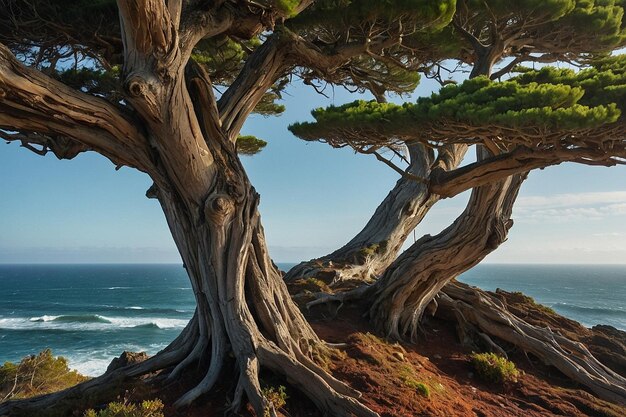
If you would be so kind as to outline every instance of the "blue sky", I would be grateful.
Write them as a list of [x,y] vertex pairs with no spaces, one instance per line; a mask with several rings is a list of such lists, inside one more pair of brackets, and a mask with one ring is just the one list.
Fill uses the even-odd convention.
[[[116,171],[109,161],[95,154],[84,154],[71,161],[58,161],[54,156],[40,157],[14,144],[0,146],[0,263],[145,262],[180,262],[157,201],[145,199],[145,192],[151,183],[146,176],[126,168]],[[271,253],[276,262],[294,262],[323,255],[343,244],[359,231],[398,178],[396,173],[371,157],[355,154],[348,149],[337,150],[323,144],[302,142],[286,131],[289,123],[310,119],[311,108],[334,104],[341,104],[358,98],[339,88],[327,90],[328,99],[302,85],[290,87],[285,97],[287,112],[279,117],[252,116],[242,133],[254,134],[269,141],[267,148],[259,155],[244,158],[244,163],[253,183],[261,195],[261,211]],[[533,172],[523,187],[513,215],[515,224],[506,243],[487,258],[485,262],[517,263],[626,263],[626,167],[609,168],[580,166],[570,164]],[[435,234],[449,224],[463,209],[467,195],[439,203],[415,232],[418,238],[425,233]],[[435,85],[426,80],[417,91],[426,95]]]

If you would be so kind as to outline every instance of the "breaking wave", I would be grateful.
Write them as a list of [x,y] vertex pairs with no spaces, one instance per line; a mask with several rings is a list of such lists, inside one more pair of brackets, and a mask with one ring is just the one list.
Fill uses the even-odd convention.
[[24,318],[0,318],[0,329],[15,330],[53,330],[76,331],[88,331],[109,330],[120,328],[161,329],[183,329],[188,322],[187,319],[162,318],[158,317],[109,317],[91,314],[89,315],[68,315],[54,316],[46,315],[38,317]]

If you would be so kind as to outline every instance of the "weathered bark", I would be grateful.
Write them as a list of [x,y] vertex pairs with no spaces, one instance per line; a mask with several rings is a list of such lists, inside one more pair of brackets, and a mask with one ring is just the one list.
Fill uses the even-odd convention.
[[[144,171],[151,166],[148,142],[143,132],[136,126],[138,122],[131,115],[103,99],[91,96],[71,88],[34,69],[25,66],[15,58],[8,48],[0,43],[0,137],[9,141],[20,141],[24,147],[44,155],[49,149],[60,159],[71,159],[81,152],[92,150],[105,156],[118,166],[126,165]],[[36,149],[33,145],[41,146]]]
[[461,341],[472,342],[472,337],[477,336],[483,341],[487,341],[495,351],[504,352],[494,342],[493,337],[511,344],[526,352],[531,353],[546,364],[554,366],[566,376],[588,388],[601,398],[619,403],[626,404],[626,379],[599,362],[582,343],[567,338],[547,327],[543,328],[530,324],[512,314],[498,298],[474,287],[455,281],[445,285],[439,294],[437,315],[448,319],[453,317],[457,322]]
[[591,165],[612,166],[618,164],[610,158],[607,153],[599,150],[579,149],[565,149],[544,150],[540,151],[523,146],[518,146],[514,150],[485,159],[450,171],[438,170],[431,175],[430,189],[432,193],[438,194],[443,197],[453,197],[472,188],[491,182],[497,181],[508,176],[522,173],[535,169],[541,169],[567,162],[580,162]]
[[189,274],[199,307],[199,332],[201,336],[192,352],[193,358],[174,370],[172,375],[177,376],[184,366],[209,353],[211,360],[206,375],[198,385],[179,400],[177,406],[189,405],[196,398],[209,390],[217,380],[228,351],[236,358],[239,370],[239,382],[232,408],[239,408],[244,392],[259,416],[270,406],[261,393],[257,374],[262,366],[285,375],[290,382],[310,397],[323,411],[338,415],[375,415],[353,399],[358,393],[333,378],[313,362],[311,355],[315,352],[323,354],[324,347],[288,295],[285,285],[269,259],[257,210],[258,198],[253,188],[248,186],[243,197],[236,200],[221,190],[209,196],[205,210],[207,225],[199,227],[188,221],[191,217],[184,207],[169,195],[158,190],[158,195]]
[[[364,228],[351,240],[341,248],[326,256],[301,263],[286,273],[285,280],[290,281],[305,278],[319,276],[330,273],[334,276],[333,282],[343,281],[347,279],[370,280],[381,275],[397,256],[408,235],[421,221],[441,196],[430,192],[428,181],[419,182],[409,177],[402,177],[379,206]],[[453,146],[443,148],[435,161],[432,151],[420,144],[412,144],[408,146],[410,161],[407,173],[416,177],[428,179],[431,172],[446,172],[458,166],[464,157],[467,147],[463,145]]]
[[[217,382],[229,352],[238,364],[239,378],[232,409],[238,409],[245,395],[258,415],[263,415],[271,405],[262,395],[258,377],[259,368],[265,367],[285,375],[291,383],[311,398],[322,411],[340,416],[354,414],[366,416],[376,415],[353,398],[360,394],[334,378],[312,361],[312,354],[323,351],[324,347],[289,296],[285,285],[269,258],[257,207],[260,198],[251,185],[239,160],[228,129],[223,129],[220,120],[205,110],[217,107],[201,76],[186,84],[184,76],[184,60],[168,40],[170,34],[167,24],[161,23],[154,33],[136,33],[133,25],[125,23],[129,16],[133,18],[146,12],[120,2],[123,26],[130,29],[124,39],[127,57],[124,73],[132,103],[144,117],[154,138],[154,145],[160,157],[157,168],[162,179],[156,178],[152,192],[159,200],[190,277],[198,305],[199,340],[191,353],[191,359],[182,362],[173,372],[175,378],[187,364],[201,357],[211,357],[206,374],[197,386],[179,399],[177,406],[186,406],[206,392]],[[253,107],[262,95],[254,94],[236,102],[233,108],[245,112]],[[146,69],[170,61],[165,75],[145,76]],[[150,7],[159,7],[159,2],[151,3]],[[161,11],[167,21],[167,12]]]
[[[447,228],[436,236],[426,235],[411,246],[387,269],[385,273],[372,287],[370,291],[373,303],[370,309],[370,316],[375,325],[388,336],[398,339],[405,335],[414,338],[419,330],[419,322],[426,308],[441,288],[454,277],[474,266],[506,240],[507,233],[513,222],[510,217],[513,205],[520,187],[526,175],[516,175],[501,181],[474,189],[464,212]],[[481,156],[487,151],[481,150]]]

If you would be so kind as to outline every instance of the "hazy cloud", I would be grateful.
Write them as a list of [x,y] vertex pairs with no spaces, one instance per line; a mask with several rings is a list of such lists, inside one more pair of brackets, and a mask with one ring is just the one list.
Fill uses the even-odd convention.
[[592,236],[597,237],[622,237],[626,236],[626,234],[618,232],[607,232],[605,233],[596,233],[592,234]]
[[626,191],[616,191],[614,192],[595,192],[572,194],[558,194],[551,196],[532,196],[519,198],[515,208],[515,219],[531,222],[554,222],[559,223],[583,220],[598,220],[613,216],[619,216],[626,215]]
[[106,247],[84,246],[82,247],[0,247],[0,263],[177,263],[182,262],[176,248],[160,247]]
[[533,196],[521,197],[517,199],[516,206],[522,208],[552,208],[576,206],[604,205],[626,203],[626,191],[613,191],[611,192],[595,192],[579,193],[557,194],[549,196]]

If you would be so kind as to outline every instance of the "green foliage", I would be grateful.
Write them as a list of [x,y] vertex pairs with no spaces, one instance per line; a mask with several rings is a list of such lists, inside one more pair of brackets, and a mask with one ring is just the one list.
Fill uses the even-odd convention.
[[[506,0],[459,0],[459,12],[467,22],[466,28],[469,32],[487,35],[492,25],[507,22],[507,26],[500,26],[499,30],[502,35],[528,40],[527,45],[531,45],[533,53],[557,53],[575,59],[580,55],[587,56],[610,51],[623,46],[626,39],[623,17],[624,13],[623,0],[517,0],[513,2]],[[515,48],[510,51],[514,53],[519,52]]]
[[241,155],[254,155],[260,153],[267,144],[267,142],[252,135],[240,135],[237,139],[236,146],[237,144],[237,153]]
[[521,292],[511,292],[510,295],[514,297],[513,302],[517,304],[529,305],[547,314],[553,315],[557,314],[556,311],[549,307],[542,304],[536,302],[534,298],[528,296]]
[[359,250],[359,254],[363,257],[370,257],[383,252],[386,250],[387,244],[387,242],[388,241],[384,240],[377,243],[374,243],[368,246],[363,247]]
[[289,16],[292,15],[295,11],[296,7],[300,4],[301,0],[275,0],[276,7],[287,15]]
[[[251,53],[255,51],[262,43],[258,37],[248,40],[234,40],[228,37],[202,39],[194,48],[191,59],[197,63],[203,65],[211,77],[212,82],[217,85],[228,85],[233,82]],[[255,107],[254,113],[266,116],[282,114],[286,107],[275,102],[282,98],[282,91],[290,81],[286,78],[282,78],[275,83]]]
[[86,93],[104,98],[114,102],[117,102],[123,99],[121,92],[121,87],[119,82],[121,69],[119,66],[114,66],[108,70],[91,68],[80,68],[78,69],[72,68],[53,74],[57,79],[67,85]]
[[[270,386],[266,387],[262,389],[262,393],[266,400],[273,406],[274,410],[278,410],[285,406],[288,398],[289,398],[286,392],[286,386],[281,385],[277,388]],[[264,416],[265,417],[269,417],[270,415],[269,410],[266,410]]]
[[440,29],[444,27],[451,21],[456,5],[456,0],[353,0],[317,0],[313,6],[296,18],[297,25],[301,27],[318,24],[322,24],[327,27],[344,28],[354,24],[359,25],[365,22],[372,22],[376,21],[389,22],[402,18],[405,24],[421,23],[423,27],[428,27],[432,29]]
[[[0,13],[0,41],[30,65],[37,65],[43,62],[57,61],[63,59],[102,56],[107,55],[110,59],[117,47],[121,53],[120,31],[117,4],[116,0],[3,0],[2,5],[2,13]],[[76,53],[73,57],[69,48],[74,48]]]
[[522,69],[520,75],[505,81],[491,81],[485,77],[478,77],[459,84],[448,85],[429,97],[418,99],[416,103],[398,104],[357,101],[340,106],[315,109],[312,114],[316,121],[312,123],[297,123],[289,127],[295,135],[308,140],[326,139],[350,130],[366,130],[375,131],[388,136],[399,135],[420,137],[428,126],[435,124],[445,125],[447,121],[478,127],[492,125],[514,128],[532,127],[556,130],[566,130],[595,127],[615,122],[626,108],[626,55],[602,59],[593,66],[578,72],[548,67],[537,71]]
[[471,362],[479,377],[486,382],[497,383],[516,382],[519,375],[519,372],[514,363],[494,353],[473,353],[471,356]]
[[278,115],[282,113],[286,110],[285,106],[274,102],[280,98],[277,94],[273,93],[266,93],[259,102],[254,109],[254,113],[266,116]]
[[424,397],[429,398],[430,396],[430,390],[426,384],[422,383],[417,383],[415,387],[416,392],[420,395]]
[[333,293],[332,289],[323,281],[317,278],[309,277],[305,279],[299,279],[294,283],[299,289],[314,292],[318,292]]
[[77,371],[69,369],[66,359],[60,356],[55,358],[48,348],[38,354],[26,357],[17,364],[6,361],[0,368],[0,401],[15,398],[25,398],[45,394],[62,390],[75,385],[88,379],[87,377],[80,375]]
[[213,84],[227,84],[231,82],[240,70],[245,60],[261,43],[260,38],[254,38],[250,40],[246,40],[236,41],[228,37],[221,37],[219,38],[210,38],[201,40],[194,48],[191,58],[196,62],[204,65],[206,69],[211,75]]
[[139,404],[125,402],[113,402],[108,404],[106,408],[96,411],[92,409],[88,410],[84,413],[84,417],[164,417],[163,410],[164,406],[160,399],[156,399],[154,400],[148,400],[144,401]]
[[559,69],[552,67],[546,67],[539,70],[533,70],[526,68],[518,68],[520,75],[514,79],[521,84],[540,83],[557,83],[583,89],[585,93],[579,102],[584,105],[593,106],[613,101],[621,111],[626,111],[626,55],[617,55],[589,62],[590,67],[577,72],[570,69]]

